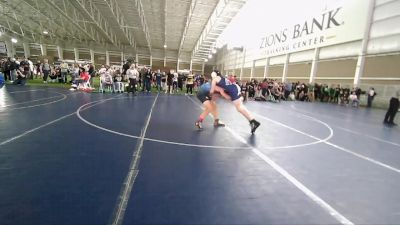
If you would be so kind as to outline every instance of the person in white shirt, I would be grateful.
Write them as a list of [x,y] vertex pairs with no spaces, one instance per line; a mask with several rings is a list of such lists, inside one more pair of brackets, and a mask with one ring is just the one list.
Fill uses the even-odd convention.
[[187,91],[186,89],[186,94],[189,94],[189,91],[191,96],[193,93],[194,77],[194,76],[191,71],[190,71],[187,78],[186,85]]
[[117,92],[118,93],[123,93],[124,86],[122,82],[123,78],[122,77],[122,73],[121,75],[120,69],[116,69],[115,71],[114,69],[113,76],[114,85],[113,89],[113,93]]
[[175,71],[173,74],[173,92],[177,92],[178,86],[178,73]]
[[139,78],[139,73],[134,64],[132,64],[127,72],[127,75],[129,80],[129,84],[127,89],[127,93],[132,92],[134,95],[136,91],[136,87],[138,76]]
[[31,58],[28,58],[29,68],[30,69],[29,73],[30,79],[33,79],[34,69],[34,67],[33,62],[29,59]]
[[113,79],[111,74],[113,73],[113,70],[108,66],[107,65],[106,70],[101,78],[100,87],[100,92],[101,92],[105,93],[105,89],[108,87],[113,87]]
[[100,76],[104,75],[107,70],[104,65],[102,65],[98,72],[99,72]]
[[62,62],[60,66],[61,70],[61,76],[64,83],[67,83],[67,78],[68,70],[69,68],[67,63],[65,62],[63,62],[63,64]]
[[78,78],[79,78],[80,75],[79,66],[80,65],[76,64],[74,65],[73,74],[71,75],[72,77],[71,76],[72,81],[73,81]]
[[367,99],[368,101],[367,106],[369,109],[372,105],[372,102],[376,94],[376,93],[373,87],[371,87],[368,92],[367,94],[368,94]]

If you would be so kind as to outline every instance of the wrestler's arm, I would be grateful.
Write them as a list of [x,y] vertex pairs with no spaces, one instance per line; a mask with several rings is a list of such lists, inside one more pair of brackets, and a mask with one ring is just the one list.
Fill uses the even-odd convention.
[[217,86],[216,85],[214,92],[212,93],[217,93],[219,94],[227,100],[231,100],[231,97],[221,88]]
[[211,94],[214,93],[215,89],[217,86],[216,84],[220,81],[221,78],[219,77],[214,77],[211,82],[211,87],[210,92]]

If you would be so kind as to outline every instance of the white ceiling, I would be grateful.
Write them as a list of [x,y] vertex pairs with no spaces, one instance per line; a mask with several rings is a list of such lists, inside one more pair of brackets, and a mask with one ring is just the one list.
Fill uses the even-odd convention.
[[[91,46],[102,46],[119,50],[130,49],[137,53],[145,55],[153,55],[160,52],[174,51],[178,57],[182,55],[189,55],[194,58],[205,58],[215,45],[216,40],[247,0],[0,0],[0,10],[3,15],[0,19],[0,24],[5,30],[7,35],[26,40],[40,43],[72,45],[77,44]],[[47,35],[43,34],[44,30],[49,31]],[[163,49],[166,43],[167,48]]]

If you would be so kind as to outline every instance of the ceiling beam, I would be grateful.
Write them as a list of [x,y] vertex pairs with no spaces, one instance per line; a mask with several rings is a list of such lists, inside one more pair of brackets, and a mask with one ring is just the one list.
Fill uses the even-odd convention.
[[134,39],[134,37],[128,26],[125,22],[126,21],[125,17],[120,8],[118,3],[117,0],[103,0],[109,8],[114,18],[118,24],[120,29],[124,35],[124,36],[131,46],[135,48],[136,50],[136,43]]
[[[41,28],[41,21],[36,19],[36,17],[33,17],[26,13],[26,9],[25,7],[30,5],[24,5],[22,4],[16,5],[4,0],[1,0],[0,2],[3,9],[3,16],[6,20],[8,25],[8,30],[11,32],[20,36],[30,36],[35,39],[36,35],[41,37],[44,36],[41,29],[38,29],[38,24]],[[59,39],[64,39],[66,38],[62,35],[55,32],[48,35],[47,34],[47,38],[51,38],[56,37]],[[20,32],[18,32],[10,26],[10,21],[19,28]]]
[[167,19],[167,1],[164,1],[164,9],[163,14],[164,14],[163,16],[164,20],[163,18],[164,24],[164,57],[166,60],[166,49],[167,45],[166,47],[167,41],[167,21],[166,23]]
[[[49,32],[49,35],[52,35],[57,36],[62,39],[67,38],[71,35],[74,39],[75,37],[75,33],[78,33],[76,32],[71,32],[70,26],[66,26],[63,22],[61,15],[57,13],[56,16],[60,18],[60,23],[56,22],[55,16],[53,10],[49,10],[42,8],[38,7],[43,5],[45,4],[40,4],[39,5],[38,0],[35,0],[34,5],[30,4],[29,2],[25,0],[24,3],[26,5],[31,9],[36,16],[40,16],[44,19],[43,20],[39,22],[41,28],[41,32],[45,30]],[[45,21],[47,25],[44,25],[43,21]],[[44,10],[47,13],[43,13]]]
[[[92,30],[85,30],[74,18],[70,16],[52,0],[44,0],[45,3],[50,6],[50,8],[55,10],[65,18],[66,18],[69,23],[71,23],[83,34],[87,36],[93,41],[99,41],[95,36]],[[76,12],[76,11],[75,7],[70,4],[70,1],[63,1],[65,8],[69,8],[69,9],[74,11],[75,14]]]
[[190,23],[192,19],[194,9],[196,6],[197,0],[191,0],[189,8],[187,18],[186,16],[186,21],[184,31],[183,31],[181,39],[180,44],[178,51],[178,58],[180,57],[181,51],[183,47],[184,42],[187,34]]
[[[192,57],[197,56],[199,50],[205,47],[205,45],[211,46],[215,45],[217,40],[222,33],[224,29],[228,26],[234,16],[239,12],[241,8],[246,2],[246,0],[219,0],[211,15],[198,40],[192,52]],[[210,46],[209,53],[212,49]],[[230,16],[226,16],[226,14],[230,14]]]
[[[92,1],[84,0],[68,0],[68,2],[70,2],[74,5],[81,9],[80,11],[84,13],[91,20],[92,24],[92,25],[96,26],[98,31],[110,42],[115,46],[121,49],[121,45],[116,36],[113,32],[109,25],[107,20],[103,17],[102,13],[93,5]],[[83,24],[86,25],[86,23]]]
[[[144,32],[148,49],[149,49],[150,55],[151,55],[152,50],[150,33],[149,32],[146,20],[143,6],[141,0],[131,0],[129,1],[133,2],[136,7],[137,10],[140,18],[140,20],[142,27],[142,31]],[[168,1],[164,1],[166,5],[166,3]]]

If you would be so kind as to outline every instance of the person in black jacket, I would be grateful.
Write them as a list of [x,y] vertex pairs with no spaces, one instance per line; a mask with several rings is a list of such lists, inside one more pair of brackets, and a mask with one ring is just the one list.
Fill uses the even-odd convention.
[[3,65],[4,75],[5,81],[10,80],[11,80],[11,59],[9,56],[6,61],[5,61]]
[[122,76],[125,77],[123,76],[127,75],[127,71],[129,70],[131,66],[131,62],[129,61],[128,61],[123,65],[122,70]]
[[166,93],[167,93],[171,94],[172,92],[173,76],[174,78],[173,72],[172,74],[170,70],[167,75],[167,84]]
[[394,119],[396,115],[399,108],[399,101],[400,93],[400,89],[396,91],[395,96],[390,99],[390,102],[389,107],[384,119],[383,123],[385,124],[394,126],[398,124],[396,124],[394,123]]
[[146,91],[145,90],[150,93],[151,89],[152,73],[150,68],[146,68],[144,72],[143,81],[144,82],[143,85],[142,91]]
[[372,100],[373,102],[375,95],[378,93],[376,93],[374,88],[372,87],[371,87],[367,94],[367,106],[369,109],[372,105]]

